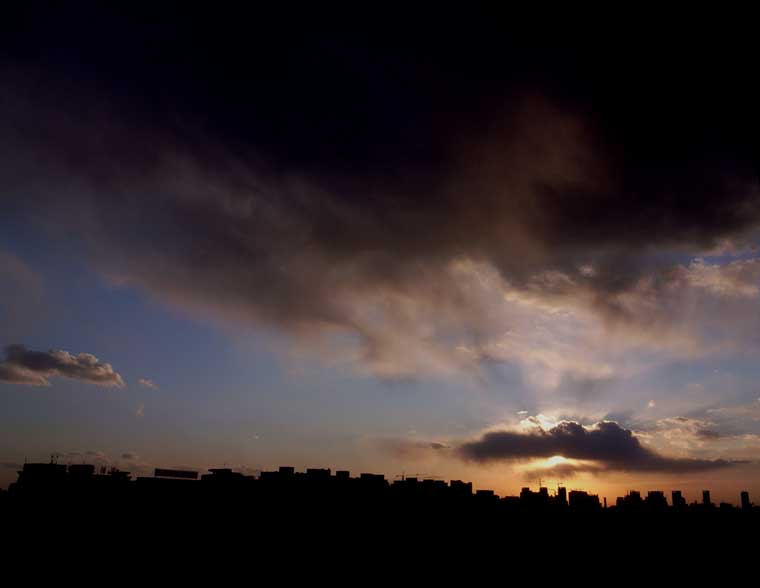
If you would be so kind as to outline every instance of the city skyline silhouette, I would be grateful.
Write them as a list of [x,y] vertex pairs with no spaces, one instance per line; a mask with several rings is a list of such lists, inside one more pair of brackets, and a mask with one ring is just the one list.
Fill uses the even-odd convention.
[[444,481],[437,476],[403,473],[388,481],[384,475],[365,472],[352,479],[349,470],[333,470],[329,468],[307,468],[303,473],[290,466],[281,466],[275,471],[261,471],[256,475],[246,474],[228,467],[209,468],[205,474],[198,471],[163,468],[155,468],[152,476],[137,476],[133,478],[132,473],[103,465],[97,468],[94,464],[59,464],[54,454],[48,462],[25,462],[18,472],[18,479],[3,491],[9,500],[22,500],[37,493],[43,496],[49,492],[59,492],[68,485],[76,491],[99,482],[104,486],[145,487],[149,496],[151,484],[181,493],[192,487],[182,482],[200,481],[228,491],[247,486],[249,492],[258,486],[268,484],[281,491],[284,484],[351,484],[393,490],[414,496],[423,494],[429,497],[435,494],[474,498],[478,500],[515,506],[519,504],[524,509],[534,508],[569,507],[583,511],[613,508],[628,510],[644,509],[657,512],[669,507],[674,510],[708,510],[717,508],[725,512],[739,508],[743,511],[760,511],[750,500],[749,491],[741,491],[736,505],[724,501],[712,503],[710,490],[702,490],[700,501],[689,502],[680,490],[672,490],[669,502],[663,490],[649,490],[643,499],[639,490],[631,490],[624,496],[620,496],[608,507],[607,498],[576,488],[569,489],[559,481],[554,492],[539,482],[538,491],[532,491],[529,486],[522,486],[519,496],[500,496],[489,489],[473,489],[472,483],[459,480]]

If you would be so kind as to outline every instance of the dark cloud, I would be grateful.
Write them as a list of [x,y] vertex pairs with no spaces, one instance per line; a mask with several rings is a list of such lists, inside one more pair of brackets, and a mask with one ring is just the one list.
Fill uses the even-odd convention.
[[[595,472],[605,471],[666,472],[678,473],[708,471],[728,467],[737,463],[721,459],[713,460],[679,458],[664,456],[644,446],[632,432],[611,421],[602,421],[591,427],[586,427],[574,422],[563,422],[548,430],[540,429],[529,433],[504,431],[486,433],[480,439],[462,444],[458,449],[460,456],[468,461],[485,462],[547,458],[558,455],[571,459],[592,461],[589,470]],[[566,473],[584,470],[581,465],[572,465]]]
[[75,356],[65,351],[55,350],[44,352],[28,350],[25,346],[16,344],[6,347],[6,358],[0,362],[0,382],[38,386],[50,386],[49,378],[56,376],[69,378],[92,384],[110,387],[122,387],[126,385],[121,376],[113,370],[111,364],[102,362],[92,354],[82,353]]
[[68,225],[90,245],[92,258],[113,279],[145,288],[171,302],[237,321],[255,321],[299,334],[349,329],[362,343],[360,358],[380,373],[403,372],[440,359],[452,338],[478,341],[490,336],[494,323],[487,307],[453,266],[462,259],[489,266],[512,285],[545,295],[578,296],[611,321],[637,318],[620,299],[645,272],[664,263],[662,252],[711,248],[724,238],[742,239],[760,219],[760,192],[757,187],[758,92],[751,45],[705,45],[703,37],[675,38],[672,30],[649,33],[646,45],[620,31],[595,31],[589,36],[572,27],[526,29],[494,14],[468,14],[404,15],[403,25],[317,27],[311,14],[300,20],[257,9],[255,14],[197,12],[187,6],[111,8],[85,3],[43,15],[23,8],[0,44],[0,133],[0,185],[6,210],[55,226]]

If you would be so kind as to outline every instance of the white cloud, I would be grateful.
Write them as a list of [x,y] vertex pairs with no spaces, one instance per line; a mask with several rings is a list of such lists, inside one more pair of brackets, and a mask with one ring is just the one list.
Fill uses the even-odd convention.
[[139,385],[146,388],[158,390],[160,388],[159,387],[155,382],[150,379],[146,378],[141,378],[137,381]]

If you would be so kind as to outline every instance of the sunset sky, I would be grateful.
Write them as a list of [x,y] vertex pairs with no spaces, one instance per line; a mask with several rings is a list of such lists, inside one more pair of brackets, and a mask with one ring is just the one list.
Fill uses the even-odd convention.
[[592,490],[612,501],[629,490],[683,490],[689,502],[711,488],[714,499],[737,503],[741,489],[760,503],[760,126],[756,39],[736,31],[729,43],[697,28],[579,29],[507,13],[363,14],[215,10],[164,2],[148,11],[126,3],[73,2],[4,10],[0,31],[0,484],[7,488],[23,460],[108,464],[145,476],[156,467],[231,467],[250,473],[286,465],[465,480],[503,495],[542,484]]

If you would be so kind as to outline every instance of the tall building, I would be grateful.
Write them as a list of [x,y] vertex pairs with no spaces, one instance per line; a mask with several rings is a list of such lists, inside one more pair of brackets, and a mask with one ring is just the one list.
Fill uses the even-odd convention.
[[558,489],[557,496],[560,503],[564,505],[567,505],[567,491],[565,487],[559,487]]
[[750,510],[751,508],[751,504],[749,499],[749,495],[748,491],[742,491],[740,495],[741,499],[741,508],[744,510]]
[[450,485],[451,493],[457,496],[470,496],[472,493],[472,483],[468,482],[466,483],[460,480],[451,480]]
[[584,491],[572,490],[569,494],[569,507],[573,509],[582,510],[593,510],[600,509],[601,505],[599,501],[598,495],[589,494]]
[[306,478],[311,481],[324,481],[329,479],[331,475],[331,469],[315,468],[306,468]]
[[667,502],[663,491],[649,491],[647,497],[645,501],[648,507],[654,509],[665,509],[667,506]]
[[708,507],[712,506],[710,494],[710,490],[703,490],[702,494],[703,498],[703,506]]

